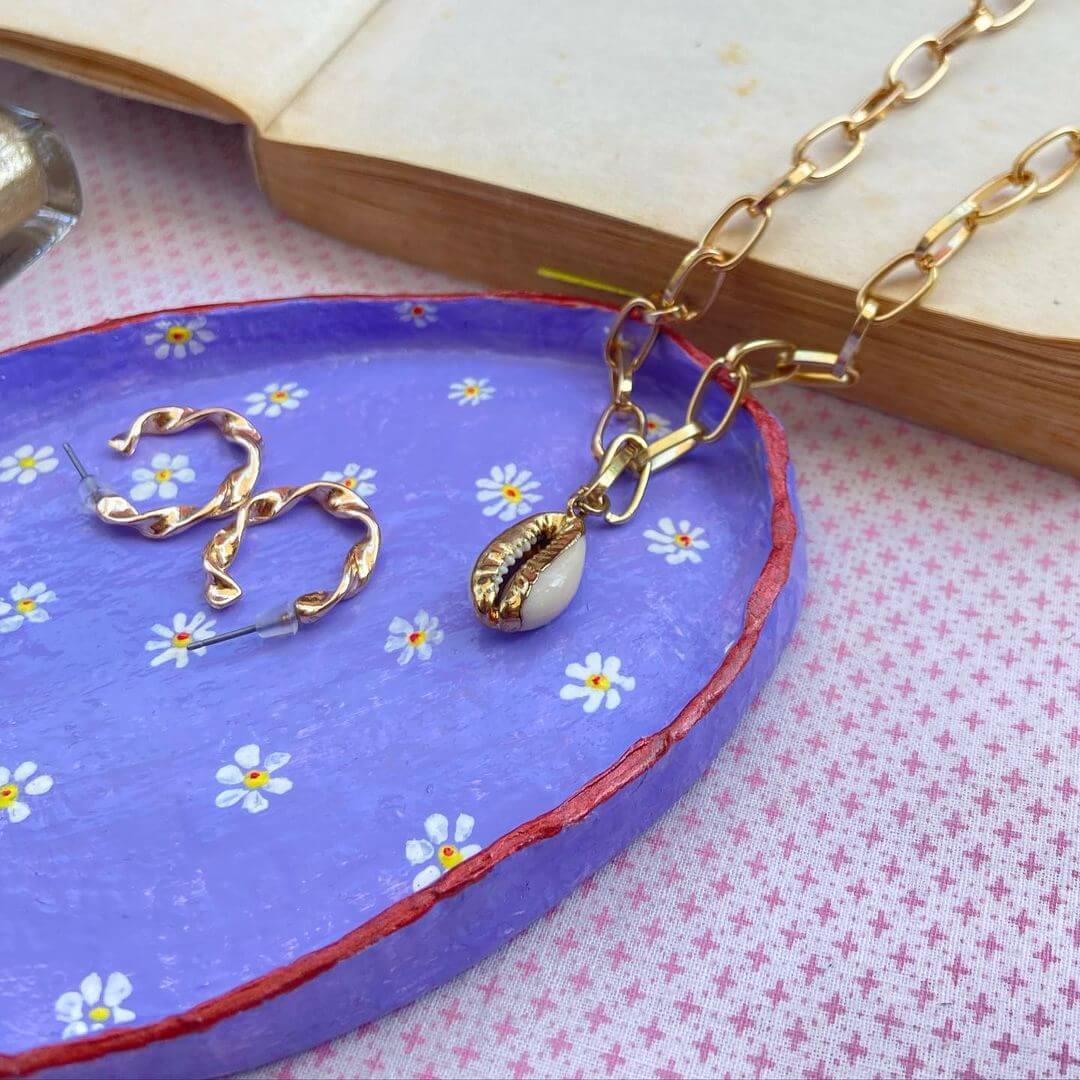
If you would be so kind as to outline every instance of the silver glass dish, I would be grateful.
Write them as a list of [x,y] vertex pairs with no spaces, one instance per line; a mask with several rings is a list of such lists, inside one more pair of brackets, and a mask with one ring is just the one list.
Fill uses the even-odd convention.
[[81,193],[74,162],[66,146],[56,131],[36,114],[11,105],[0,105],[0,285],[5,284],[43,255],[68,233],[77,220],[82,207]]

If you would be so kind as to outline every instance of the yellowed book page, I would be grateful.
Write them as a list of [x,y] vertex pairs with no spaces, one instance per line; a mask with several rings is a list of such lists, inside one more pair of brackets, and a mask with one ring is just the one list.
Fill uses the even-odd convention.
[[0,28],[150,67],[189,82],[232,104],[258,127],[269,124],[328,58],[359,29],[381,0],[0,0]]
[[[878,84],[889,60],[914,37],[944,29],[968,10],[967,0],[689,0],[658,5],[651,0],[388,0],[265,132],[276,139],[366,154],[445,171],[593,209],[689,238],[698,236],[733,196],[762,191],[788,167],[792,142],[815,124],[853,107]],[[1019,149],[1056,125],[1080,123],[1080,83],[1075,52],[1080,36],[1080,1],[1041,0],[1010,29],[988,34],[956,51],[943,84],[869,133],[863,158],[834,181],[798,192],[775,209],[772,227],[754,257],[847,286],[856,286],[890,256],[912,246],[928,226],[981,182],[1006,169]],[[928,304],[942,311],[1022,332],[1080,338],[1080,188],[1080,182],[982,231],[945,271]],[[1000,11],[1014,0],[993,0]]]

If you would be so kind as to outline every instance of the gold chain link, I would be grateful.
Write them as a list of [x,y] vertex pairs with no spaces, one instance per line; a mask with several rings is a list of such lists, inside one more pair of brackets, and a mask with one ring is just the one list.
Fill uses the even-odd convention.
[[[656,298],[637,296],[626,302],[609,331],[603,354],[614,373],[624,401],[632,391],[632,378],[652,350],[660,325],[692,323],[710,308],[728,275],[748,256],[767,230],[774,206],[805,184],[822,183],[848,168],[865,149],[867,133],[883,121],[893,109],[909,105],[927,95],[947,73],[952,53],[971,39],[1010,24],[1031,7],[1035,0],[1019,0],[997,15],[981,0],[969,0],[968,14],[940,34],[922,36],[900,51],[886,70],[884,81],[850,112],[836,116],[810,130],[793,145],[790,168],[769,189],[758,195],[743,195],[733,200],[684,258]],[[618,345],[630,320],[645,322],[651,329],[627,364]],[[911,86],[904,75],[920,52],[930,58],[934,68],[920,83]],[[686,298],[693,277],[704,278],[703,299],[695,305]],[[829,153],[827,144],[839,138],[841,144]]]
[[[611,397],[593,433],[591,449],[599,465],[596,475],[573,495],[567,508],[574,514],[598,514],[615,524],[626,520],[637,509],[649,477],[701,443],[716,441],[731,426],[748,391],[787,382],[849,386],[859,378],[854,359],[864,336],[874,324],[901,316],[932,289],[941,266],[963,246],[979,226],[1059,187],[1080,165],[1080,132],[1064,127],[1027,148],[1008,173],[989,182],[929,230],[916,249],[896,257],[878,271],[859,292],[857,318],[840,354],[799,349],[794,343],[769,339],[740,343],[705,368],[692,394],[682,426],[652,443],[645,442],[645,414],[633,400],[634,376],[649,357],[663,327],[693,323],[710,309],[729,275],[748,257],[768,229],[774,207],[802,186],[825,182],[848,168],[864,151],[867,135],[893,111],[922,99],[947,75],[953,53],[972,39],[1008,26],[1031,8],[1036,0],[1001,0],[993,10],[984,0],[969,0],[966,16],[939,33],[921,36],[899,52],[887,68],[883,82],[849,112],[826,120],[794,142],[789,169],[763,193],[734,198],[682,260],[662,290],[652,296],[633,296],[623,306],[609,328],[602,352],[611,374]],[[1029,166],[1033,158],[1057,141],[1065,141],[1074,159],[1042,181]],[[721,420],[710,429],[698,418],[709,386],[729,384],[730,397]],[[628,469],[637,475],[636,487],[627,510],[612,512],[607,489]],[[915,275],[901,300],[886,300],[880,293],[906,270]],[[632,425],[605,444],[608,427],[616,416]],[[748,356],[771,356],[771,367],[751,369]],[[918,82],[912,73],[922,58],[931,68]],[[691,284],[700,299],[691,300]]]
[[[855,303],[856,317],[839,353],[815,353],[814,370],[805,362],[808,354],[790,343],[771,343],[776,359],[770,372],[752,379],[752,389],[758,389],[795,379],[801,382],[826,382],[835,385],[850,385],[859,378],[855,360],[863,340],[872,327],[900,318],[924,299],[937,283],[940,270],[967,245],[981,226],[997,221],[1030,202],[1050,196],[1080,170],[1080,127],[1064,126],[1051,131],[1028,146],[1015,159],[1010,169],[989,179],[930,226],[912,249],[902,252],[884,264],[858,290]],[[1065,160],[1046,175],[1041,175],[1033,163],[1053,147],[1064,152]],[[728,355],[739,350],[745,355],[761,350],[763,342],[752,341],[736,346]]]
[[[982,226],[999,220],[1030,202],[1046,197],[1056,191],[1080,169],[1080,127],[1064,126],[1051,131],[1028,146],[1016,157],[1010,169],[988,180],[930,226],[913,248],[896,256],[874,273],[858,291],[856,299],[856,319],[837,360],[838,369],[848,375],[856,374],[854,360],[862,340],[871,326],[898,318],[920,302],[936,284],[940,269],[968,244]],[[1032,167],[1034,160],[1056,144],[1066,153],[1066,160],[1044,178]],[[889,285],[903,290],[900,297],[884,295]]]

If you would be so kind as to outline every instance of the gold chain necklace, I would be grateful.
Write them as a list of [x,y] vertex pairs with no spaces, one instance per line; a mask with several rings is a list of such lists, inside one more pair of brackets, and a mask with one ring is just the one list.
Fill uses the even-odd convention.
[[[776,338],[741,341],[705,368],[688,402],[682,426],[650,443],[646,441],[646,414],[633,399],[634,376],[649,356],[662,328],[693,323],[711,307],[728,275],[742,263],[767,231],[774,207],[803,185],[822,183],[846,170],[865,149],[866,135],[896,109],[915,103],[933,90],[948,72],[953,52],[972,40],[1010,25],[1031,9],[1036,0],[1018,0],[1002,13],[994,13],[983,0],[970,0],[968,14],[939,34],[921,36],[901,51],[887,68],[884,81],[850,112],[823,122],[794,143],[789,170],[761,195],[740,195],[726,207],[656,295],[633,297],[622,307],[608,333],[602,353],[611,375],[611,395],[591,437],[591,450],[598,464],[595,474],[569,497],[565,510],[534,515],[503,531],[479,556],[470,579],[474,608],[483,622],[504,631],[532,630],[556,618],[574,598],[584,565],[586,518],[599,515],[612,526],[628,521],[638,509],[652,476],[700,444],[715,442],[727,432],[748,392],[787,382],[849,386],[858,381],[857,353],[871,327],[899,318],[931,291],[942,268],[963,248],[982,225],[1000,219],[1030,201],[1052,194],[1080,168],[1080,128],[1067,126],[1048,133],[1021,152],[1009,170],[987,181],[931,226],[914,247],[885,263],[857,292],[854,325],[837,352],[809,350]],[[711,385],[723,387],[730,395],[720,421],[708,427],[699,418]],[[627,469],[637,478],[624,509],[613,509],[609,490]],[[1043,179],[1032,165],[1035,158],[1053,149],[1065,149],[1065,161]],[[608,427],[615,416],[632,426],[605,443]],[[907,80],[920,57],[929,69],[915,85]],[[635,345],[626,341],[631,326],[643,332]],[[771,360],[767,368],[751,367],[750,358]],[[705,299],[690,302],[691,284]]]

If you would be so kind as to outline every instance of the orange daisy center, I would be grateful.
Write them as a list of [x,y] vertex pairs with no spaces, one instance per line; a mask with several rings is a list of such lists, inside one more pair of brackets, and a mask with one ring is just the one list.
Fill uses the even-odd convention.
[[191,330],[183,326],[172,326],[166,331],[165,336],[168,341],[172,344],[185,344],[191,339],[192,335]]
[[586,680],[586,685],[595,690],[606,691],[610,688],[610,680],[602,674],[596,674],[589,676]]
[[407,640],[412,647],[417,647],[423,644],[426,639],[426,632],[419,630],[415,630],[408,634]]
[[438,850],[438,859],[445,869],[449,869],[461,862],[463,857],[458,849],[455,845],[447,843],[440,846]]
[[270,400],[278,403],[286,401],[289,397],[289,393],[284,390],[279,390],[270,394]]
[[502,491],[504,498],[508,501],[514,503],[520,502],[522,497],[521,491],[516,487],[512,485],[504,485]]
[[688,534],[680,533],[674,537],[675,542],[680,546],[684,548],[688,548],[692,546],[693,540]]

